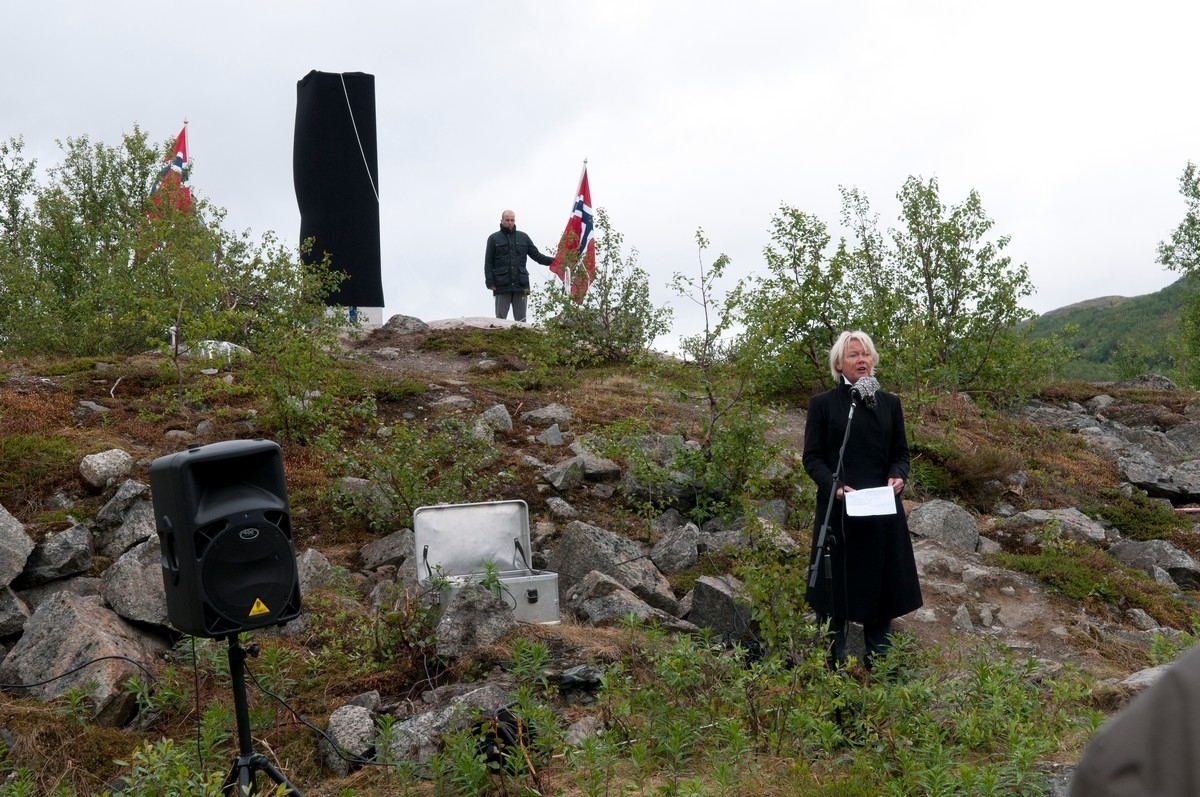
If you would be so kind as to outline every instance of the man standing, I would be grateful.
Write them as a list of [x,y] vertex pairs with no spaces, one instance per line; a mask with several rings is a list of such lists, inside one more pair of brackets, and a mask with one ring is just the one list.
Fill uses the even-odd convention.
[[492,233],[487,240],[485,255],[485,284],[495,297],[495,314],[497,318],[506,318],[511,305],[514,320],[522,322],[526,321],[527,298],[530,288],[530,280],[526,262],[527,257],[547,267],[553,262],[553,258],[541,253],[526,234],[516,229],[514,211],[506,210],[502,213],[499,231]]

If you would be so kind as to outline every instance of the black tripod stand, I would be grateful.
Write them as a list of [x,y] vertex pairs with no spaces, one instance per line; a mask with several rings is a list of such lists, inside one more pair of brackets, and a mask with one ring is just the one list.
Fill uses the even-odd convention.
[[276,784],[285,787],[285,794],[304,797],[265,756],[254,752],[251,737],[245,679],[245,660],[247,655],[256,656],[258,651],[255,645],[248,651],[239,644],[237,632],[228,636],[228,661],[232,684],[238,733],[239,752],[222,787],[222,794],[226,797],[247,797],[258,793],[255,772],[262,771]]
[[840,448],[824,519],[819,532],[813,558],[809,570],[809,588],[815,588],[821,563],[824,564],[824,575],[827,586],[832,590],[832,568],[829,551],[827,545],[832,511],[836,498],[836,494],[843,477],[845,449],[857,404],[852,399],[847,421],[846,428]]

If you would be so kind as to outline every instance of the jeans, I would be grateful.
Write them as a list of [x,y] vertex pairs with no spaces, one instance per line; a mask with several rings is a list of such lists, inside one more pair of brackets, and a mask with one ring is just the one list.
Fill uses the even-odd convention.
[[[874,658],[885,656],[890,649],[892,642],[893,624],[890,618],[874,624],[863,624],[865,648],[863,666],[870,671]],[[829,621],[830,652],[829,664],[832,669],[845,665],[847,659],[846,648],[846,636],[847,622],[845,618],[833,617],[818,617],[819,624]]]

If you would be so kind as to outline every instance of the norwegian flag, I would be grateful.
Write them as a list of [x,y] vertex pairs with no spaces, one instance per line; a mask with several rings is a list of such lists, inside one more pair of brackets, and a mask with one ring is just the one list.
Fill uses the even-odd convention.
[[582,303],[586,292],[595,274],[595,242],[593,236],[593,210],[585,161],[584,168],[572,211],[560,240],[555,257],[549,268],[565,283],[569,282],[573,299],[577,303]]
[[161,198],[164,194],[178,211],[188,212],[191,208],[192,202],[190,188],[187,184],[188,176],[187,164],[188,160],[186,138],[187,127],[186,122],[177,137],[173,156],[169,154],[164,160],[164,166],[157,182],[151,193],[151,199],[156,207],[160,207]]

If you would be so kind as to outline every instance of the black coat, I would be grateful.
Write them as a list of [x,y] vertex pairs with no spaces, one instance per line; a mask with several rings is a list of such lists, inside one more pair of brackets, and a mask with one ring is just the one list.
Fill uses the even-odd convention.
[[[897,514],[871,517],[846,517],[845,502],[835,498],[825,545],[830,556],[832,579],[826,579],[824,562],[819,565],[816,585],[807,589],[807,601],[818,614],[845,618],[873,625],[911,612],[923,604],[907,523],[900,498],[896,496]],[[856,407],[845,447],[842,484],[858,489],[886,486],[889,477],[908,479],[909,454],[900,399],[893,394],[877,391],[875,410],[860,402]],[[804,467],[818,488],[812,550],[814,554],[831,495],[835,492],[833,481],[851,407],[850,386],[845,384],[815,396],[810,400],[805,432],[803,456]]]
[[528,293],[530,286],[530,279],[527,267],[527,258],[531,258],[540,264],[548,266],[553,262],[553,258],[539,252],[527,234],[518,230],[507,231],[502,228],[488,237],[486,246],[484,271],[486,286],[495,293]]

